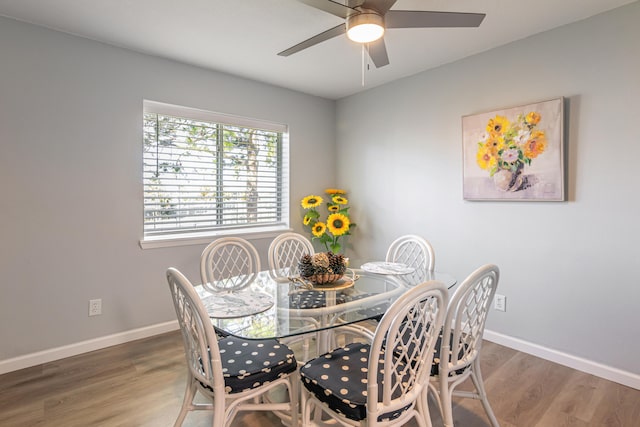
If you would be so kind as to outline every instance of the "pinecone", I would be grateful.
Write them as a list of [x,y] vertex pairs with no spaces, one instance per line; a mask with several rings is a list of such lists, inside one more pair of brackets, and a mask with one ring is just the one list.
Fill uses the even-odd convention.
[[316,275],[333,274],[343,275],[346,271],[346,263],[343,255],[339,254],[335,255],[330,252],[323,252],[312,255],[303,255],[300,260],[298,265],[298,269],[301,277],[308,277]]
[[298,267],[299,272],[301,277],[309,277],[315,275],[315,268],[312,263],[312,257],[309,255],[305,255],[301,257]]
[[319,275],[329,273],[329,258],[327,253],[321,252],[313,255],[311,263],[314,269],[313,272],[314,275]]
[[312,260],[312,264],[318,269],[325,269],[329,267],[330,260],[329,256],[330,252],[324,253],[325,252],[321,252],[313,255]]
[[344,274],[346,270],[346,265],[343,254],[333,254],[329,252],[328,254],[329,258],[329,269],[333,271],[333,273],[338,274]]

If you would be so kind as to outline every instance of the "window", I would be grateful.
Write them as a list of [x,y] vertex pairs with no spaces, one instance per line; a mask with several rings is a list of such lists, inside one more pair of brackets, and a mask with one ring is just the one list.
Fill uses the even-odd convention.
[[288,223],[288,173],[287,126],[149,101],[145,101],[143,130],[144,240],[172,239],[205,236],[220,232],[256,231],[286,227]]

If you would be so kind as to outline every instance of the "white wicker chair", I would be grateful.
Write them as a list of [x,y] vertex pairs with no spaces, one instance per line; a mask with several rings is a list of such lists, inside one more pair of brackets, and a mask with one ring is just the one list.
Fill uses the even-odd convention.
[[[433,248],[429,242],[420,236],[410,234],[399,237],[390,244],[384,261],[401,263],[416,269],[411,273],[402,276],[402,280],[409,285],[414,285],[422,283],[426,280],[428,271],[433,271],[435,263],[435,254]],[[345,337],[345,342],[350,342],[356,339],[363,338],[366,340],[372,340],[372,335],[368,328],[358,325],[350,325],[341,329],[341,335]],[[379,321],[383,315],[376,315],[372,321]],[[334,343],[337,342],[334,337]]]
[[213,292],[237,291],[247,287],[254,281],[261,268],[260,264],[259,255],[255,247],[247,240],[236,237],[224,237],[211,242],[204,250],[201,256],[200,270],[202,283],[204,287]]
[[276,280],[298,275],[298,262],[304,254],[314,255],[314,249],[312,244],[307,238],[300,234],[292,232],[287,232],[281,234],[274,239],[270,245],[268,252],[269,272],[272,278]]
[[[285,232],[274,238],[268,249],[269,275],[276,281],[286,280],[299,274],[298,267],[298,262],[303,255],[314,255],[314,250],[313,245],[307,238],[300,234],[292,232]],[[312,335],[303,335],[282,340],[287,344],[291,344],[302,341],[302,360],[305,361],[309,359],[310,344],[312,339]],[[305,325],[309,325],[312,329],[316,329],[319,325],[315,319],[302,317],[298,317],[296,321],[300,322],[302,329]],[[319,298],[324,299],[324,291],[304,291],[308,293],[317,292]],[[313,333],[315,337],[317,342],[317,334]]]
[[[188,412],[196,410],[213,410],[212,427],[229,426],[237,412],[261,410],[270,411],[284,411],[290,415],[297,414],[299,381],[297,373],[297,364],[293,352],[285,345],[273,339],[265,340],[246,340],[230,336],[219,339],[216,335],[208,315],[193,286],[178,270],[171,268],[166,273],[175,309],[182,334],[188,370],[187,384],[181,409],[174,426],[181,426]],[[287,387],[289,401],[284,403],[272,403],[261,396],[277,387]],[[206,404],[193,402],[198,391],[212,402]],[[298,416],[289,416],[292,427],[297,426]]]
[[[410,234],[399,237],[390,244],[384,261],[402,263],[415,269],[412,273],[402,275],[401,278],[406,284],[411,285],[422,284],[427,278],[427,273],[433,271],[435,263],[435,253],[430,243],[425,239],[417,235]],[[378,315],[373,319],[377,321],[383,316]],[[358,335],[357,330],[352,335]]]
[[[453,427],[452,397],[462,397],[480,400],[493,427],[498,427],[499,425],[488,401],[480,369],[480,354],[486,319],[495,294],[499,279],[499,268],[494,265],[484,265],[475,271],[461,284],[452,297],[449,304],[441,338],[436,347],[436,354],[433,361],[432,380],[429,384],[429,389],[437,399],[445,427]],[[456,391],[455,388],[470,377],[475,388],[474,392]],[[423,397],[426,401],[427,393]]]
[[389,247],[386,256],[386,261],[403,263],[411,267],[420,268],[429,271],[433,271],[435,264],[435,254],[433,248],[429,242],[421,236],[415,235],[404,235],[393,241]]
[[427,388],[435,344],[443,323],[446,309],[447,289],[442,283],[431,281],[411,288],[392,304],[378,325],[372,343],[354,343],[335,350],[310,361],[300,369],[303,388],[303,426],[329,425],[358,426],[377,426],[404,425],[414,417],[420,427],[431,426],[430,420],[420,415],[428,412],[421,398]]
[[408,234],[400,237],[393,241],[389,247],[385,259],[389,262],[396,262],[406,264],[407,266],[415,268],[414,272],[403,276],[403,280],[410,284],[419,284],[426,280],[427,272],[433,272],[435,265],[435,253],[433,248],[429,242],[421,236]]

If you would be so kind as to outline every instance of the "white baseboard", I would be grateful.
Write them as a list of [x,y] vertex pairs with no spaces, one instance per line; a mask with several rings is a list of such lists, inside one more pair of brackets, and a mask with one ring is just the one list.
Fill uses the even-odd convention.
[[102,337],[42,351],[0,361],[0,374],[10,372],[80,354],[144,338],[179,329],[177,320],[149,326]]
[[[0,361],[0,374],[6,373],[108,347],[176,330],[179,328],[177,321],[172,321],[93,339]],[[584,372],[640,390],[640,375],[601,364],[566,353],[548,348],[516,338],[485,329],[484,336],[486,340]]]
[[640,390],[640,375],[608,366],[559,351],[545,347],[516,338],[501,334],[494,331],[484,330],[484,339],[525,353],[529,354],[596,376],[630,387],[635,389]]

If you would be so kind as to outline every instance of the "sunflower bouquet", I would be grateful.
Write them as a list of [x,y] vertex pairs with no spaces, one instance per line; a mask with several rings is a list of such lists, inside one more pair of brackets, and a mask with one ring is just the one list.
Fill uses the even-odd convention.
[[[340,189],[326,189],[327,201],[321,196],[311,195],[304,197],[301,202],[301,206],[306,210],[303,220],[304,226],[309,228],[312,235],[312,240],[317,240],[333,253],[338,255],[343,247],[341,239],[350,234],[351,229],[357,225],[350,221],[348,201],[345,196],[346,192]],[[328,215],[326,221],[323,221],[320,213],[317,208],[325,202]]]
[[488,120],[485,133],[481,141],[479,141],[476,159],[479,167],[489,172],[489,176],[493,177],[499,188],[516,190],[524,188],[525,183],[521,175],[525,165],[530,166],[533,160],[544,152],[547,146],[545,130],[536,129],[541,119],[541,114],[532,111],[527,114],[520,114],[513,123],[503,116],[498,115]]

